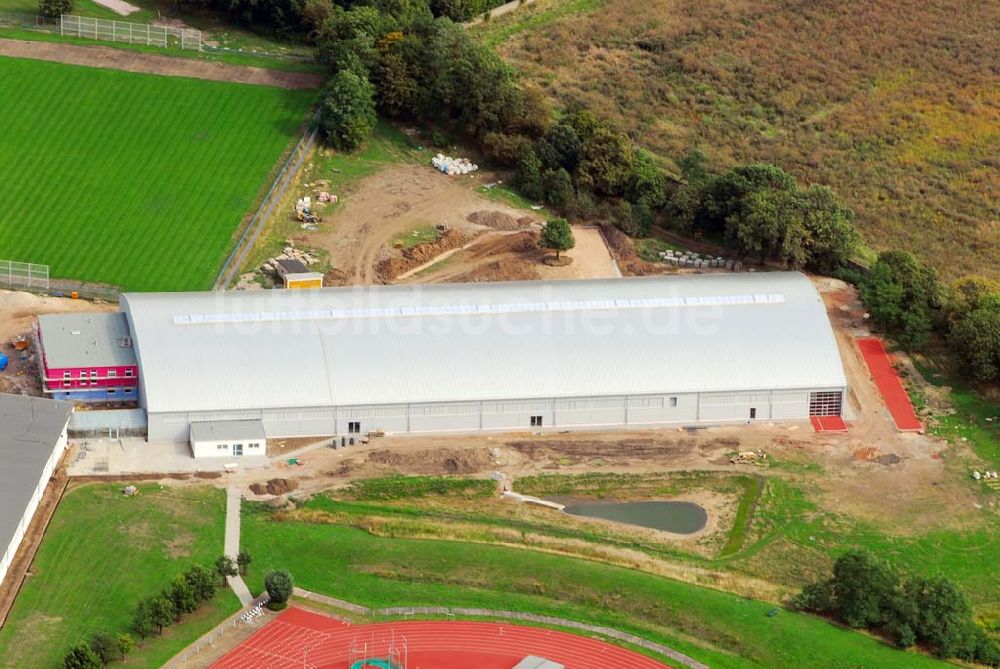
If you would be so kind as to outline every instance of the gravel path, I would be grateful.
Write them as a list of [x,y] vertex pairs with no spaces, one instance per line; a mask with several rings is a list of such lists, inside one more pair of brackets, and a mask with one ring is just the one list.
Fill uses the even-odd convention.
[[0,39],[0,56],[16,57],[133,72],[270,86],[289,89],[307,89],[320,87],[324,80],[322,75],[314,73],[280,71],[256,67],[230,65],[193,58],[165,56],[103,46],[84,46],[54,42]]

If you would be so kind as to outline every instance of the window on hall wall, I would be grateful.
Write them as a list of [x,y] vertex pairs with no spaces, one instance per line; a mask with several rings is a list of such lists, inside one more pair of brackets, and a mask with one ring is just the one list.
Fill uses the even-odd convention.
[[69,388],[73,385],[70,382],[66,381],[63,382],[63,387],[65,388]]
[[96,378],[97,376],[97,371],[96,369],[92,369],[91,371],[90,369],[90,377],[92,378]]
[[64,371],[63,374],[63,379],[70,379],[71,377],[71,373],[68,371]]
[[87,373],[86,370],[81,370],[80,373],[80,378],[85,378],[87,377]]
[[129,368],[125,371],[126,378],[127,377],[132,377],[134,374],[133,369]]
[[676,397],[670,397],[669,402],[670,406],[672,407],[676,407],[678,402],[678,398]]
[[348,421],[348,434],[359,434],[361,430],[360,425],[360,421]]
[[111,378],[117,377],[117,370],[109,370],[107,375]]
[[218,444],[217,446],[217,450],[224,450],[228,451],[230,449],[229,448],[228,444]]
[[543,417],[539,415],[540,416],[531,416],[530,423],[532,427],[543,427]]

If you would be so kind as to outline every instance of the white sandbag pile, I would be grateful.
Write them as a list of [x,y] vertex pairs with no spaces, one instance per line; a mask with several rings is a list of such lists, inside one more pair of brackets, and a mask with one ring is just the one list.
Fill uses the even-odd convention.
[[471,163],[468,159],[462,158],[453,158],[439,153],[433,157],[431,161],[433,166],[443,173],[453,176],[456,175],[464,175],[478,170],[478,165]]

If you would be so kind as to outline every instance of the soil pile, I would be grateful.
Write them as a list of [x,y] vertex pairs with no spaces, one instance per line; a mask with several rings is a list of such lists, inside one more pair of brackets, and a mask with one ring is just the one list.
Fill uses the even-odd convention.
[[600,228],[607,242],[608,246],[622,273],[627,276],[639,276],[661,274],[668,272],[668,266],[649,262],[644,260],[636,253],[632,240],[623,232],[613,225],[603,223]]
[[260,495],[266,494],[273,495],[281,495],[295,490],[298,486],[298,481],[287,479],[276,478],[268,480],[266,483],[255,483],[250,486],[251,491],[255,494]]
[[439,237],[437,241],[417,245],[411,248],[400,251],[399,255],[391,255],[379,261],[376,268],[377,275],[384,281],[390,281],[402,274],[428,262],[444,252],[462,246],[467,240],[466,235],[455,229],[449,229]]
[[490,470],[495,467],[492,455],[488,449],[470,449],[462,450],[441,448],[407,452],[402,452],[387,450],[378,450],[370,452],[368,456],[368,463],[388,468],[404,468],[408,473],[429,474],[472,474]]
[[524,229],[531,226],[536,223],[535,219],[529,216],[517,218],[504,212],[488,210],[481,210],[472,213],[467,216],[467,220],[472,223],[497,230],[506,231],[514,231]]

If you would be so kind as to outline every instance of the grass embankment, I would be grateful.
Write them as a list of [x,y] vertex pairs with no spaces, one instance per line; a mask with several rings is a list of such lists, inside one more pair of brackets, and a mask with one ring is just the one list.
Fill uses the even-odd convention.
[[561,106],[581,105],[618,124],[640,144],[653,150],[668,163],[699,147],[719,170],[741,163],[767,161],[786,169],[802,182],[830,185],[856,213],[865,240],[876,249],[900,248],[914,252],[950,280],[968,272],[1000,277],[1000,246],[997,242],[998,182],[995,158],[1000,152],[998,68],[1000,31],[995,3],[907,0],[874,4],[863,0],[823,1],[807,3],[767,2],[719,3],[633,0],[542,0],[538,3],[474,28],[487,44],[494,44],[523,74],[523,80],[537,84]]
[[0,217],[3,257],[50,265],[51,276],[115,284],[131,290],[207,290],[227,254],[238,227],[267,183],[277,159],[297,136],[315,92],[156,76],[0,57],[0,120],[6,136],[0,147],[0,172],[6,175],[4,216]]
[[[225,492],[209,487],[161,487],[156,484],[141,484],[139,497],[123,498],[119,485],[91,484],[69,490],[62,500],[52,520],[28,578],[0,634],[0,667],[61,668],[63,655],[74,644],[101,630],[114,634],[129,631],[135,602],[161,591],[171,578],[198,562],[208,567],[223,549]],[[238,609],[239,603],[229,590],[221,590],[215,599],[158,636],[141,643],[127,663],[132,667],[161,667],[164,662]]]
[[301,587],[373,607],[407,605],[453,605],[526,611],[603,624],[630,631],[668,644],[718,668],[797,666],[823,667],[876,666],[884,668],[940,666],[939,662],[911,653],[899,652],[861,634],[836,627],[818,619],[786,611],[769,618],[768,614],[774,605],[602,563],[521,549],[462,542],[384,538],[344,525],[275,520],[262,507],[250,507],[243,513],[242,546],[255,555],[255,572],[249,580],[252,590],[262,589],[261,575],[271,568],[288,568]]

